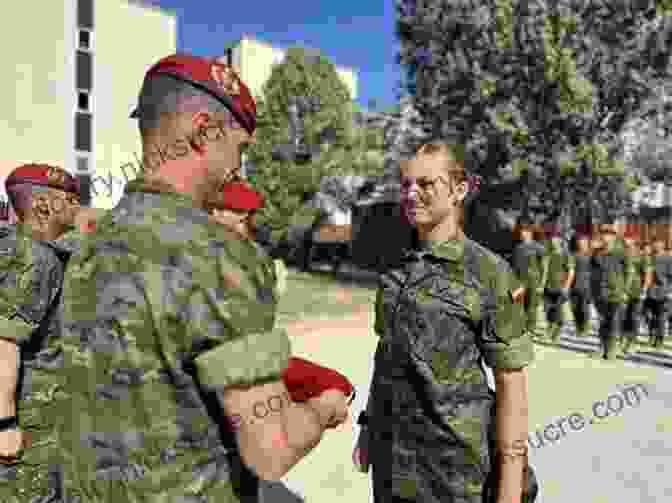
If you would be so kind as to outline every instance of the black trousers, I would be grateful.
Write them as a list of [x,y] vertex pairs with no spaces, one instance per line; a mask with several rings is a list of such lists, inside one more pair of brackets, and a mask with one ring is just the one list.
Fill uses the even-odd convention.
[[596,306],[600,316],[600,329],[599,331],[600,337],[603,341],[613,337],[619,337],[622,333],[624,325],[624,320],[626,312],[626,304],[612,302],[602,299],[597,299]]
[[633,299],[627,304],[624,325],[624,330],[634,336],[638,333],[642,318],[644,309],[644,302],[637,298],[638,299]]
[[649,299],[652,312],[652,327],[651,334],[655,339],[657,341],[662,342],[663,337],[666,335],[666,330],[670,316],[672,316],[672,300],[666,299]]
[[590,290],[578,289],[571,292],[571,298],[573,310],[577,328],[579,328],[587,326],[590,320],[590,306],[592,302],[592,298]]

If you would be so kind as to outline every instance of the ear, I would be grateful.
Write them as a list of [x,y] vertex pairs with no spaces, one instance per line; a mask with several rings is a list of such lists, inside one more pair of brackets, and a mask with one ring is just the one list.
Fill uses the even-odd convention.
[[204,111],[199,111],[191,117],[190,128],[191,130],[188,136],[190,147],[195,153],[202,156],[207,150],[207,142],[205,139],[205,135],[207,131],[207,127],[212,123],[212,118],[210,114]]

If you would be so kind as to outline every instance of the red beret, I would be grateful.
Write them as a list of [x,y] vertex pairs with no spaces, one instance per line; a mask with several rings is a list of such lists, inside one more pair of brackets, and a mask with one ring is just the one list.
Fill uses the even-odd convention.
[[221,192],[221,199],[217,205],[218,206],[226,209],[247,211],[256,210],[263,207],[264,203],[262,194],[254,190],[246,184],[242,182],[231,182],[224,185]]
[[[232,68],[213,59],[185,54],[175,54],[161,59],[148,70],[145,76],[145,81],[157,75],[170,75],[190,84],[210,94],[223,103],[247,131],[251,136],[256,128],[256,104],[248,88]],[[138,107],[131,113],[131,118],[138,118],[142,112]]]
[[79,194],[79,184],[76,178],[71,175],[66,171],[59,167],[42,164],[31,163],[20,166],[13,170],[7,177],[5,181],[6,190],[9,191],[13,185],[20,184],[28,184],[49,187],[60,190],[65,192]]

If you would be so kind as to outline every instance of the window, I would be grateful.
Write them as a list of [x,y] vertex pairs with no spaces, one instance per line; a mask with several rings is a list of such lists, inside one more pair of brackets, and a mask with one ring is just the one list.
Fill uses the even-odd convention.
[[88,208],[91,204],[91,177],[89,174],[77,173],[77,178],[79,183],[80,193],[80,205]]
[[88,51],[91,50],[91,32],[86,30],[79,30],[78,35],[78,47],[79,49]]
[[89,171],[89,159],[86,157],[77,157],[76,161],[77,165],[77,173],[88,173]]
[[77,16],[78,26],[81,28],[93,29],[93,0],[78,0],[77,5]]
[[89,93],[81,91],[79,91],[78,94],[78,109],[79,111],[88,112],[90,107],[90,98]]
[[78,50],[76,60],[76,88],[83,90],[92,90],[92,54]]
[[75,149],[84,152],[91,152],[92,146],[92,114],[77,112],[75,116]]

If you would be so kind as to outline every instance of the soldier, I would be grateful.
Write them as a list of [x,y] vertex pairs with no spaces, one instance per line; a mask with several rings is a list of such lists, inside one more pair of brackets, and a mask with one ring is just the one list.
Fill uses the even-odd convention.
[[[644,292],[645,297],[643,303],[642,320],[646,335],[650,336],[653,332],[653,309],[652,300],[650,296],[651,292],[651,288],[650,288]],[[641,244],[642,254],[646,261],[650,263],[653,268],[653,280],[655,279],[655,267],[652,243],[653,239],[649,238]],[[648,341],[652,341],[651,336]],[[653,286],[653,281],[652,281],[651,286]]]
[[[55,423],[45,417],[44,412],[54,405],[53,396],[56,384],[45,377],[43,370],[54,362],[55,354],[48,349],[49,341],[60,336],[61,325],[60,308],[60,293],[64,267],[76,244],[75,234],[64,235],[76,222],[88,223],[79,207],[80,195],[76,179],[60,168],[43,164],[29,164],[18,167],[5,180],[6,189],[18,221],[17,225],[5,231],[0,239],[2,251],[2,285],[0,321],[3,326],[1,343],[3,378],[0,388],[0,412],[4,426],[23,429],[25,442],[22,451],[7,452],[10,447],[18,447],[19,430],[15,428],[0,468],[0,498],[3,502],[29,501],[31,486],[46,484],[53,475],[48,468],[55,440],[53,428]],[[6,443],[6,431],[0,434],[1,442]],[[60,501],[56,493],[50,501]],[[18,411],[14,397],[18,397]]]
[[635,230],[628,232],[625,236],[626,253],[631,265],[628,269],[629,274],[626,280],[626,291],[628,295],[628,305],[626,311],[622,348],[623,353],[627,355],[640,333],[645,298],[647,298],[649,289],[652,285],[655,268],[652,259],[643,253],[642,245],[639,241],[640,234]]
[[603,358],[609,360],[616,359],[618,350],[618,346],[622,333],[626,307],[628,299],[625,282],[630,262],[626,260],[625,247],[623,240],[617,235],[616,225],[610,224],[603,224],[600,228],[600,239],[597,243],[593,259],[594,270],[593,285],[596,306],[600,317],[600,337],[603,347]]
[[[415,157],[402,165],[402,203],[407,217],[418,232],[419,246],[381,276],[376,303],[375,332],[380,335],[367,410],[359,419],[363,427],[352,459],[364,466],[371,462],[374,498],[377,503],[460,501],[464,503],[495,501],[492,492],[497,492],[497,502],[520,502],[523,491],[534,498],[533,472],[526,470],[526,368],[533,359],[533,343],[526,331],[523,298],[513,294],[522,287],[505,260],[466,237],[461,226],[465,200],[474,179],[467,177],[461,148],[440,143],[422,145]],[[493,368],[497,393],[489,387],[488,379]]]
[[[265,205],[263,195],[242,182],[232,182],[225,184],[222,188],[221,195],[217,195],[213,201],[207,203],[207,209],[212,218],[226,227],[234,230],[253,245],[262,259],[270,259],[263,246],[256,241],[256,229],[255,220],[256,212]],[[283,294],[286,288],[286,281],[287,271],[283,261],[278,258],[272,260],[273,280],[277,297]]]
[[655,271],[653,285],[649,292],[650,301],[653,313],[652,326],[652,332],[650,335],[650,342],[654,349],[662,349],[664,337],[668,331],[669,318],[672,313],[672,257],[667,253],[665,241],[663,237],[659,235],[654,239],[653,246],[653,260]]
[[570,288],[574,281],[575,275],[575,258],[563,249],[562,239],[557,225],[547,225],[546,230],[546,263],[547,271],[545,275],[546,280],[544,284],[544,301],[549,327],[549,334],[552,342],[558,342],[563,324],[568,321],[566,313],[570,299]]
[[542,322],[544,317],[543,306],[542,261],[544,254],[544,247],[534,240],[534,229],[532,221],[522,217],[517,224],[516,237],[519,242],[514,249],[512,262],[514,270],[525,287],[525,304],[527,323],[527,329],[533,336],[543,337],[543,326]]
[[577,336],[586,336],[590,334],[592,297],[591,292],[591,267],[592,260],[591,237],[585,229],[578,229],[573,239],[574,244],[575,276],[574,283],[571,294],[574,318],[576,323]]
[[[58,458],[49,461],[58,473],[65,501],[190,501],[228,503],[257,500],[257,477],[276,481],[318,444],[325,430],[340,425],[348,416],[346,394],[332,389],[302,404],[293,403],[280,377],[288,362],[290,347],[286,332],[274,328],[276,306],[271,289],[257,281],[261,263],[239,236],[231,231],[225,240],[222,228],[212,224],[203,208],[212,191],[238,176],[240,146],[253,139],[257,111],[248,90],[230,67],[206,58],[180,54],[161,59],[147,71],[134,117],[138,117],[143,149],[143,173],[127,185],[118,205],[97,222],[96,229],[81,240],[81,248],[69,261],[63,288],[64,335],[50,342],[50,351],[64,358],[52,361],[45,376],[56,388],[50,409],[40,411],[44,420],[56,422]],[[50,484],[29,485],[29,497],[46,498]],[[235,438],[223,429],[223,424],[236,424]]]

